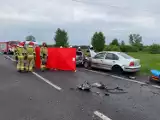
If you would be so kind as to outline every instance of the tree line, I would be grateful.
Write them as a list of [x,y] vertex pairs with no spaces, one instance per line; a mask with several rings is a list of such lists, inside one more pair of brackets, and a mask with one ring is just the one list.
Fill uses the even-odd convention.
[[125,44],[125,42],[123,40],[121,41],[116,38],[112,40],[112,42],[107,45],[105,43],[105,37],[103,33],[102,32],[96,33],[98,32],[95,32],[91,40],[91,43],[94,49],[98,52],[105,50],[106,51],[113,51],[130,52],[147,52],[153,54],[160,54],[160,46],[159,44],[145,45],[144,45],[142,40],[142,36],[138,34],[130,34],[128,38],[129,40],[129,44]]
[[[122,40],[116,39],[118,38],[113,39],[111,43],[107,44],[106,43],[106,37],[105,37],[103,32],[99,31],[101,32],[95,32],[92,37],[91,40],[91,45],[93,46],[94,50],[98,52],[103,51],[114,51],[131,52],[148,52],[154,54],[160,54],[160,46],[159,44],[155,44],[149,45],[148,46],[143,44],[142,37],[140,34],[131,34],[128,36],[129,44],[127,44]],[[69,39],[67,31],[66,31],[63,29],[58,28],[55,33],[55,34],[54,38],[55,44],[48,46],[57,47],[61,47],[59,46],[65,47],[69,47]],[[31,40],[35,40],[35,37],[31,35],[26,37],[26,40],[31,41]],[[83,49],[86,49],[90,46],[86,45],[79,46]],[[76,45],[72,47],[80,47]]]

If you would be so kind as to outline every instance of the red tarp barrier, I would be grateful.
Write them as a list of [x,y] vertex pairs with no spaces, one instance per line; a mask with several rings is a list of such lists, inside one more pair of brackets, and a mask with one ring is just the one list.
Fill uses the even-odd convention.
[[36,58],[35,63],[36,68],[38,68],[39,70],[41,62],[40,59],[40,48],[38,47],[37,46],[35,50],[36,54]]
[[[48,48],[48,53],[47,68],[55,68],[61,70],[76,70],[76,49],[74,48]],[[41,61],[40,58],[40,49],[38,46],[36,49],[36,63],[35,61],[36,68],[38,68],[39,70]]]

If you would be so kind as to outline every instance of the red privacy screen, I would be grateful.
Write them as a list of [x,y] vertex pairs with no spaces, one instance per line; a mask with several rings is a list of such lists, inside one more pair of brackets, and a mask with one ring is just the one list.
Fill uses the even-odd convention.
[[[48,55],[47,68],[55,68],[61,70],[76,70],[76,49],[74,48],[48,48]],[[40,49],[38,46],[36,49],[36,59],[35,64],[37,69],[38,68],[39,70],[41,61],[40,58]]]

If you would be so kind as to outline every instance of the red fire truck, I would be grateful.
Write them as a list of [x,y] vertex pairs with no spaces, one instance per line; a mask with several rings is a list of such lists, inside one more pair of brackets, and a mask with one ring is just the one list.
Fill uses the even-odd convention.
[[0,42],[0,52],[4,53],[5,54],[13,54],[15,47],[20,41],[9,41],[5,42]]

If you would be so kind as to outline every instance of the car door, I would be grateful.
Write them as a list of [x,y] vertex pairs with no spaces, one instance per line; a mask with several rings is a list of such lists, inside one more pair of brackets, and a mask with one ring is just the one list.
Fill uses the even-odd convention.
[[111,70],[113,65],[116,64],[116,63],[118,60],[119,59],[117,55],[113,53],[107,53],[104,60],[103,61],[103,67],[106,67],[103,69]]
[[101,53],[99,53],[93,57],[91,63],[91,67],[100,68],[104,67],[103,66],[103,61],[105,56],[105,52]]

